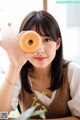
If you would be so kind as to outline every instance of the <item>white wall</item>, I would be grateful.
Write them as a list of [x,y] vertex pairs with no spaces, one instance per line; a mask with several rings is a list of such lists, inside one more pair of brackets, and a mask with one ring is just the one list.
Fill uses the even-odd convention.
[[58,22],[61,29],[63,41],[63,45],[64,57],[67,59],[77,62],[79,65],[80,63],[80,51],[79,53],[80,49],[79,51],[80,47],[80,37],[79,39],[80,33],[80,14],[79,16],[80,10],[80,4],[74,5],[76,4],[58,4],[57,5],[56,0],[48,0],[48,11],[55,17]]
[[[16,28],[17,32],[19,30],[20,24],[23,18],[30,12],[35,10],[39,10],[43,9],[43,0],[0,0],[0,27],[3,31],[3,29],[7,29],[7,26],[8,22],[12,23],[12,26]],[[6,76],[6,74],[8,70],[9,62],[6,52],[0,47],[0,85],[4,79],[4,72]],[[0,38],[2,37],[0,33]],[[3,68],[3,72],[2,70]]]

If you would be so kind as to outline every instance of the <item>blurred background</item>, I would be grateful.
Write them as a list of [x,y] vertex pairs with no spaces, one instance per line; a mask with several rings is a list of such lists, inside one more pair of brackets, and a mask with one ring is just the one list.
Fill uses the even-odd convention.
[[[80,51],[79,53],[80,45],[80,12],[80,4],[73,3],[69,4],[70,3],[64,3],[66,4],[56,2],[57,0],[0,0],[0,23],[3,22],[4,24],[8,22],[14,24],[16,30],[18,31],[20,26],[20,24],[23,18],[30,12],[36,10],[36,11],[41,10],[45,10],[52,14],[56,19],[59,24],[62,34],[63,44],[64,58],[75,62],[80,65]],[[0,80],[0,85],[2,81],[3,78],[4,80],[4,75],[7,71],[8,69],[9,61],[6,52],[0,47]],[[58,0],[59,1],[61,0]],[[6,25],[5,26],[6,28]]]

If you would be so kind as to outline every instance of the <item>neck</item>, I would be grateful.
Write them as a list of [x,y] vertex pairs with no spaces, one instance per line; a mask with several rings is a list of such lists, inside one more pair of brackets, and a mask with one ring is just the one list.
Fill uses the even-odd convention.
[[33,78],[38,78],[40,80],[44,80],[50,78],[51,74],[51,66],[49,66],[45,68],[39,68],[33,67],[31,71],[32,71],[31,74],[31,76],[35,77]]

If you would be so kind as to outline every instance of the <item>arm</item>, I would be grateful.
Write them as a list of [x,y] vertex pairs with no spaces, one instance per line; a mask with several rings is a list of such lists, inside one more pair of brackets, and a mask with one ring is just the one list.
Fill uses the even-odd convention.
[[5,111],[6,113],[6,111],[10,112],[12,109],[11,105],[11,101],[12,99],[15,86],[15,83],[16,85],[18,79],[17,79],[19,75],[20,71],[22,67],[27,61],[25,54],[26,53],[23,53],[20,49],[18,44],[18,40],[16,39],[15,39],[11,41],[11,39],[7,39],[7,41],[5,37],[1,42],[0,40],[0,46],[4,48],[4,49],[7,53],[10,63],[9,70],[7,75],[3,83],[0,88],[0,112]]
[[[68,78],[69,82],[68,80],[70,87],[70,94],[72,99],[69,101],[68,102],[68,106],[72,114],[72,116],[78,116],[76,117],[71,117],[68,119],[73,120],[80,120],[80,66],[75,63],[71,62],[73,63],[70,63],[68,71]],[[68,118],[64,119],[66,120]],[[63,118],[62,120],[64,120]]]
[[12,110],[11,106],[11,102],[14,90],[16,82],[17,82],[17,78],[19,74],[20,70],[20,68],[16,68],[10,65],[9,71],[7,76],[5,80],[4,81],[4,82],[0,88],[0,113],[2,111],[6,111],[10,112]]

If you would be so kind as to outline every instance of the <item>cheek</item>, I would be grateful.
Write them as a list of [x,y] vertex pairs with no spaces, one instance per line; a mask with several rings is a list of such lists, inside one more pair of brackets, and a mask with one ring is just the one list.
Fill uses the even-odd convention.
[[50,53],[56,53],[56,43],[50,43],[52,44],[48,44],[48,47],[47,45],[46,50]]
[[55,58],[56,54],[56,45],[52,44],[48,46],[47,53],[49,57],[50,62],[51,61]]

